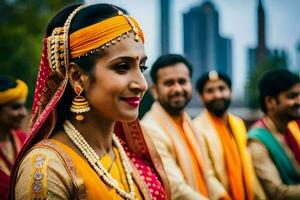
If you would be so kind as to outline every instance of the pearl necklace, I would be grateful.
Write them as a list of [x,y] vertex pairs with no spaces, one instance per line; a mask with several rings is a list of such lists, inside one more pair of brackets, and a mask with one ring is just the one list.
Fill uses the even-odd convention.
[[72,124],[70,121],[66,120],[63,127],[68,136],[71,140],[79,149],[84,156],[102,180],[108,185],[116,190],[118,194],[126,199],[135,200],[134,183],[132,177],[132,169],[129,163],[128,158],[120,142],[114,133],[112,136],[113,141],[118,150],[126,176],[129,186],[129,193],[119,187],[117,180],[115,180],[101,163],[99,157],[76,128]]

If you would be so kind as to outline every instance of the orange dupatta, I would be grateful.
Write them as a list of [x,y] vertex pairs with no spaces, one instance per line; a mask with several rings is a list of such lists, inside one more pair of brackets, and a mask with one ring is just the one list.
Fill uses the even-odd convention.
[[[175,148],[175,151],[178,163],[187,182],[191,186],[198,191],[203,195],[209,197],[210,193],[207,183],[206,177],[205,164],[203,155],[201,152],[200,144],[193,128],[191,121],[189,117],[186,113],[183,113],[183,123],[178,125],[182,128],[178,128],[178,126],[168,113],[166,113],[163,109],[158,103],[154,103],[154,114],[160,124],[165,132],[170,138]],[[184,146],[181,145],[184,140]]]
[[[200,150],[196,141],[197,141],[196,137],[192,134],[192,131],[185,120],[181,121],[177,121],[173,120],[176,125],[182,139],[185,144],[190,155],[197,159],[191,159],[191,166],[194,172],[195,178],[197,181],[198,190],[204,195],[208,198],[208,191],[207,186],[205,182],[205,180],[203,176],[203,163],[202,156]],[[184,114],[183,118],[187,117]]]
[[231,196],[233,200],[250,200],[254,199],[252,189],[251,179],[250,174],[250,170],[248,165],[246,147],[246,130],[243,122],[240,120],[229,114],[228,117],[228,121],[232,130],[232,133],[227,129],[225,125],[222,120],[212,115],[207,112],[209,119],[213,124],[220,138],[223,148],[226,168],[228,176],[229,183]]

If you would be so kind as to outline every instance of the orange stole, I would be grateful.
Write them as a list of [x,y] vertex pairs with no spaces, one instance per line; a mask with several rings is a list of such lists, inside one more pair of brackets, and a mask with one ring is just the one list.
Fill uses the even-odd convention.
[[[197,182],[197,187],[201,194],[206,196],[207,197],[208,197],[208,193],[207,186],[204,179],[202,170],[203,164],[201,152],[200,153],[199,147],[196,141],[197,139],[191,134],[191,130],[189,131],[184,132],[183,128],[183,124],[182,121],[177,121],[173,119],[179,132],[182,139],[189,153],[194,159],[190,160],[192,161],[192,166]],[[187,125],[186,128],[190,128]]]
[[290,132],[294,138],[300,149],[300,128],[297,123],[296,121],[292,121],[288,123],[288,128],[290,131]]
[[[56,140],[51,140],[60,147],[70,156],[78,174],[78,176],[82,178],[84,183],[85,189],[89,200],[105,200],[109,199],[116,200],[123,200],[124,198],[117,194],[117,192],[113,189],[109,189],[102,181],[98,176],[94,170],[90,167],[88,163],[84,160],[75,152],[71,148]],[[120,156],[117,150],[114,148],[115,157],[115,161],[112,165],[110,172],[113,178],[117,180],[120,188],[125,189],[125,191],[129,191],[129,189],[126,177],[125,172],[122,166]],[[111,165],[111,161],[110,157],[106,155],[101,158],[101,164],[107,169]],[[138,199],[143,199],[136,184],[135,185],[135,197]]]
[[218,118],[207,113],[215,128],[221,140],[224,153],[225,161],[226,168],[229,182],[230,190],[230,195],[233,200],[250,200],[254,199],[253,194],[250,174],[250,170],[248,165],[246,147],[246,132],[243,122],[234,118],[232,115],[228,114],[228,121],[232,130],[232,133],[228,131],[224,123]]

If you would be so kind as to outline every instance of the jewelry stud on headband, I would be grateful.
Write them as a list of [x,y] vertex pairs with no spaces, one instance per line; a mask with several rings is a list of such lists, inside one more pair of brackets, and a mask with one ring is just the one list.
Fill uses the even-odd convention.
[[113,6],[118,12],[118,15],[123,16],[124,16],[132,28],[132,29],[134,33],[134,38],[136,42],[138,42],[140,37],[139,36],[138,32],[139,32],[138,28],[137,28],[129,17],[120,10]]
[[214,71],[210,71],[208,75],[209,79],[209,80],[214,81],[218,80],[219,78],[218,72],[213,70]]
[[84,116],[82,114],[90,111],[90,108],[89,104],[86,99],[82,96],[81,95],[82,91],[83,91],[82,87],[78,86],[75,87],[75,92],[77,96],[73,99],[72,103],[70,108],[71,112],[76,113],[76,117],[74,118],[78,121],[80,121],[84,120]]

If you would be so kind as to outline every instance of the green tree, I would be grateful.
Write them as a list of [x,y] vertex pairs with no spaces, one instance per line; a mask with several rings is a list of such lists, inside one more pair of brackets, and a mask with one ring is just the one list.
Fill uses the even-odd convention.
[[39,65],[43,42],[43,38],[47,24],[50,19],[57,11],[65,6],[77,2],[74,0],[50,0],[46,1],[34,0],[0,0],[0,35],[1,41],[0,46],[0,67],[1,71],[0,73],[24,80],[29,86],[29,92],[28,105],[32,105],[34,87],[35,87],[36,78]]
[[266,59],[256,66],[252,73],[250,75],[247,82],[246,87],[246,93],[245,95],[247,99],[247,103],[249,107],[254,108],[258,108],[259,106],[259,96],[258,85],[259,81],[266,72],[278,69],[283,69],[287,68],[287,58],[285,54],[283,53],[280,55],[276,50],[273,55]]

